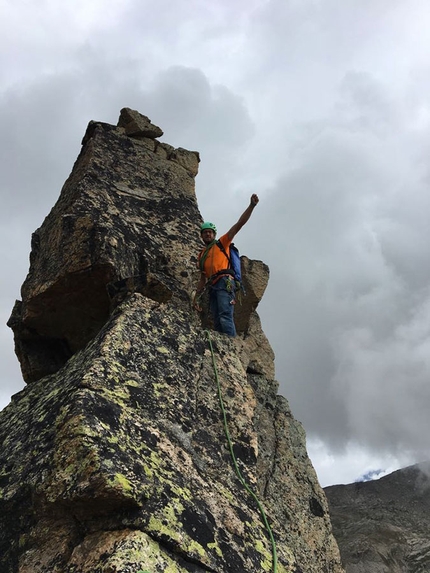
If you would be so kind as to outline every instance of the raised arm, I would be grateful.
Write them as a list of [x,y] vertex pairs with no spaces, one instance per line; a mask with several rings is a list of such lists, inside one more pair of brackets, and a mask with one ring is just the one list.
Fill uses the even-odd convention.
[[250,203],[246,210],[243,213],[238,220],[231,228],[228,232],[229,240],[233,240],[234,237],[247,222],[251,216],[253,210],[258,203],[259,199],[257,195],[253,194],[250,199]]

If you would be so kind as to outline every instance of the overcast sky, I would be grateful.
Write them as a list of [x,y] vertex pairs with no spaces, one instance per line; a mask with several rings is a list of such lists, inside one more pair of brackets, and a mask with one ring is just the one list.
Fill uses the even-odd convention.
[[252,192],[260,194],[260,204],[236,241],[245,255],[266,261],[272,271],[269,286],[259,309],[264,329],[276,353],[276,370],[281,392],[289,400],[294,416],[304,424],[308,438],[308,450],[323,485],[352,482],[370,471],[388,471],[430,458],[430,63],[430,3],[426,0],[168,0],[62,0],[0,0],[0,91],[1,231],[0,339],[1,345],[0,408],[24,385],[13,350],[13,334],[5,325],[28,269],[30,237],[53,206],[79,152],[81,139],[90,119],[116,124],[121,107],[129,106],[148,116],[165,131],[162,141],[201,152],[202,163],[195,183],[201,214],[226,231],[245,208]]

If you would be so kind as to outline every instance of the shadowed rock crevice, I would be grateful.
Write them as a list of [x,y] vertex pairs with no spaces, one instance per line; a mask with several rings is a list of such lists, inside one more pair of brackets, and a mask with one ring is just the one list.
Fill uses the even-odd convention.
[[331,533],[326,500],[307,455],[303,428],[292,416],[286,399],[277,395],[278,385],[274,378],[274,355],[255,310],[267,285],[269,273],[263,262],[242,258],[247,295],[237,310],[238,338],[211,332],[213,356],[200,318],[190,308],[197,278],[196,257],[201,247],[197,230],[201,219],[194,191],[199,155],[154,140],[162,132],[144,116],[124,108],[118,127],[91,121],[83,141],[83,148],[56,204],[34,236],[30,269],[10,320],[26,386],[0,414],[0,572],[11,573],[119,573],[141,571],[244,573],[272,570],[272,548],[257,505],[236,474],[226,436],[218,392],[219,381],[233,450],[242,474],[261,500],[277,543],[279,573],[342,573],[337,546]]

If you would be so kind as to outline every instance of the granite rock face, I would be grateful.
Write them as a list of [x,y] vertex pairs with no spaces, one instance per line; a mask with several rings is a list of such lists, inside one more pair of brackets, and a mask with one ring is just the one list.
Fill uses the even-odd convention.
[[[341,573],[340,556],[331,529],[327,503],[307,454],[303,428],[290,412],[286,399],[277,395],[273,353],[255,310],[268,282],[268,267],[243,256],[244,278],[248,293],[237,313],[238,336],[234,339],[205,329],[205,323],[192,309],[191,301],[196,280],[196,256],[200,248],[198,226],[201,221],[194,190],[199,154],[175,148],[156,140],[163,132],[134,110],[123,109],[118,126],[90,122],[81,152],[55,206],[33,238],[30,269],[9,322],[14,331],[16,350],[27,385],[0,414],[0,571],[7,573],[178,573],[193,572],[242,573],[273,570],[273,549],[256,500],[242,485],[232,462],[231,451],[243,477],[264,508],[276,543],[279,573]],[[231,439],[229,448],[224,419]],[[218,395],[223,398],[224,417]]]
[[16,350],[25,380],[32,381],[56,371],[77,351],[83,348],[99,331],[108,318],[115,293],[136,290],[161,303],[174,298],[188,301],[194,280],[194,254],[199,247],[196,225],[200,219],[194,188],[194,180],[199,160],[198,153],[175,149],[154,139],[155,134],[163,132],[142,115],[141,130],[133,129],[133,137],[125,134],[131,116],[137,125],[137,113],[126,109],[121,111],[120,127],[91,122],[83,139],[83,147],[70,176],[63,187],[60,198],[40,228],[33,234],[29,273],[22,287],[22,301],[16,304],[9,322],[15,333]]
[[329,487],[325,489],[329,503],[334,533],[339,545],[343,563],[347,573],[427,573],[430,569],[430,463],[428,462],[399,470],[378,480]]

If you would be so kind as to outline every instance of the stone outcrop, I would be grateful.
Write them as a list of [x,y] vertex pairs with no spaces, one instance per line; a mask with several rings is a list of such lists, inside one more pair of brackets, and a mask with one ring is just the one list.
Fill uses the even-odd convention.
[[[159,142],[162,130],[133,110],[123,109],[117,126],[91,121],[83,140],[82,150],[54,208],[33,236],[30,269],[9,322],[14,331],[16,350],[27,385],[0,414],[0,571],[7,573],[178,573],[193,572],[242,573],[273,570],[273,547],[255,499],[243,486],[231,461],[233,452],[240,472],[264,507],[276,543],[279,573],[341,573],[340,556],[332,534],[326,499],[307,455],[303,428],[290,412],[286,399],[277,395],[272,349],[262,330],[256,309],[268,282],[268,267],[261,262],[242,257],[246,295],[236,314],[239,335],[234,339],[211,331],[211,351],[204,320],[193,311],[191,302],[196,281],[196,256],[200,248],[197,229],[201,219],[193,187],[200,155]],[[229,448],[224,420],[232,441]],[[218,393],[223,397],[223,417]]]
[[343,563],[347,573],[427,573],[430,569],[430,463],[427,462],[399,470],[378,480],[329,487],[325,489],[329,504],[334,533],[339,545]]

